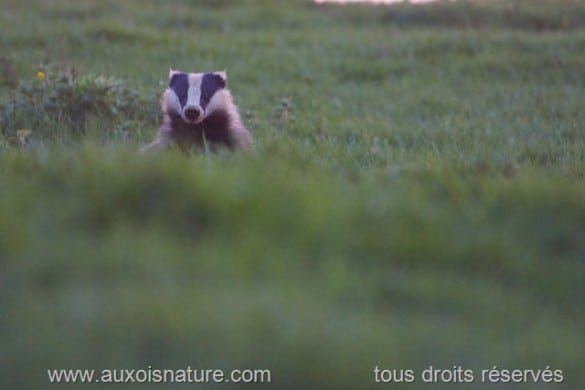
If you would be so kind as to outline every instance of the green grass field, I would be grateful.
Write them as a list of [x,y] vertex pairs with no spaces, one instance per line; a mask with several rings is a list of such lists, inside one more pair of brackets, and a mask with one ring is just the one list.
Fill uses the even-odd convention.
[[[0,23],[0,389],[63,388],[49,383],[47,368],[121,369],[268,368],[273,382],[263,388],[294,389],[403,388],[375,382],[373,369],[413,369],[417,382],[401,385],[410,390],[442,387],[422,382],[419,374],[429,366],[448,369],[458,366],[475,371],[475,383],[442,385],[448,389],[585,389],[585,2],[533,0],[446,2],[423,6],[315,6],[308,1],[228,0],[175,1],[3,0]],[[158,98],[164,89],[169,67],[189,71],[228,70],[230,88],[256,141],[256,153],[143,156],[137,149],[153,138],[160,120]],[[563,383],[481,384],[481,370],[496,367],[504,369],[563,370]],[[197,388],[194,384],[153,384],[150,388]],[[79,388],[117,388],[96,383]],[[226,384],[224,388],[253,388],[257,386]],[[134,382],[120,388],[149,388]]]

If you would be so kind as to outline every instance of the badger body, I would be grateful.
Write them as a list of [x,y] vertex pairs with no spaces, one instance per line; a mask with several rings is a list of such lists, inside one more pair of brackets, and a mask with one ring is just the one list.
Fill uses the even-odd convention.
[[191,73],[170,70],[168,87],[162,95],[161,104],[164,117],[156,140],[142,149],[147,152],[164,150],[174,145],[185,151],[205,149],[215,150],[222,146],[232,150],[241,149],[250,149],[252,145],[251,135],[242,123],[238,110],[227,87],[227,76],[225,72]]

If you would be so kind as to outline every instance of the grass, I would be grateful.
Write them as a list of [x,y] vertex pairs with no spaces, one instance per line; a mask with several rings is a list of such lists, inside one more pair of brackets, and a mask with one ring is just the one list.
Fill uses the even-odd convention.
[[[6,1],[0,16],[0,111],[5,113],[0,142],[0,388],[46,388],[48,368],[271,368],[274,388],[375,388],[373,367],[416,370],[417,382],[404,388],[435,388],[418,376],[428,365],[448,369],[458,365],[475,371],[477,382],[456,388],[478,388],[481,368],[563,369],[564,383],[516,384],[512,388],[575,389],[584,388],[585,260],[585,6],[579,1],[475,1],[415,6],[315,6],[306,1],[174,1],[170,7],[155,1]],[[169,68],[196,71],[227,68],[230,86],[256,142],[255,154],[141,156],[136,150],[156,133],[158,101]],[[36,73],[44,63],[73,68],[87,83],[67,94],[60,112],[19,105],[19,85],[41,88]],[[67,116],[79,93],[125,79],[121,95],[88,101],[81,116]],[[131,104],[105,116],[103,105],[117,96],[127,96]],[[20,128],[31,129],[27,149],[17,140]]]

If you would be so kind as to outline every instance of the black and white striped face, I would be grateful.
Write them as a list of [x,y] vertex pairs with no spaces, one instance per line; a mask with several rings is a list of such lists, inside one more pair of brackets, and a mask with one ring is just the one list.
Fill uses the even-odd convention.
[[195,124],[201,122],[207,115],[213,111],[214,105],[214,98],[218,93],[226,88],[227,80],[226,72],[195,73],[187,73],[178,71],[170,70],[169,75],[169,84],[164,96],[164,105],[168,111],[173,111],[180,115],[186,123]]

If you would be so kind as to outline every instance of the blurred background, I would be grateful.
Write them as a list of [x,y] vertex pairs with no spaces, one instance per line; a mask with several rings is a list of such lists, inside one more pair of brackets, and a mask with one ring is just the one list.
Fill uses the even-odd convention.
[[[265,368],[272,370],[273,389],[325,388],[362,389],[381,386],[374,379],[373,368],[414,369],[418,380],[407,388],[441,388],[422,382],[419,375],[428,366],[450,369],[562,369],[564,383],[490,384],[485,388],[578,389],[585,387],[585,241],[585,3],[575,0],[500,0],[438,1],[426,4],[317,4],[311,1],[225,0],[173,1],[1,0],[0,23],[0,389],[50,388],[46,369]],[[136,150],[154,137],[161,119],[159,100],[170,68],[196,72],[227,69],[230,89],[256,141],[256,153],[141,156]],[[477,382],[456,387],[475,389],[481,385]],[[175,388],[192,388],[194,384],[174,384]]]

